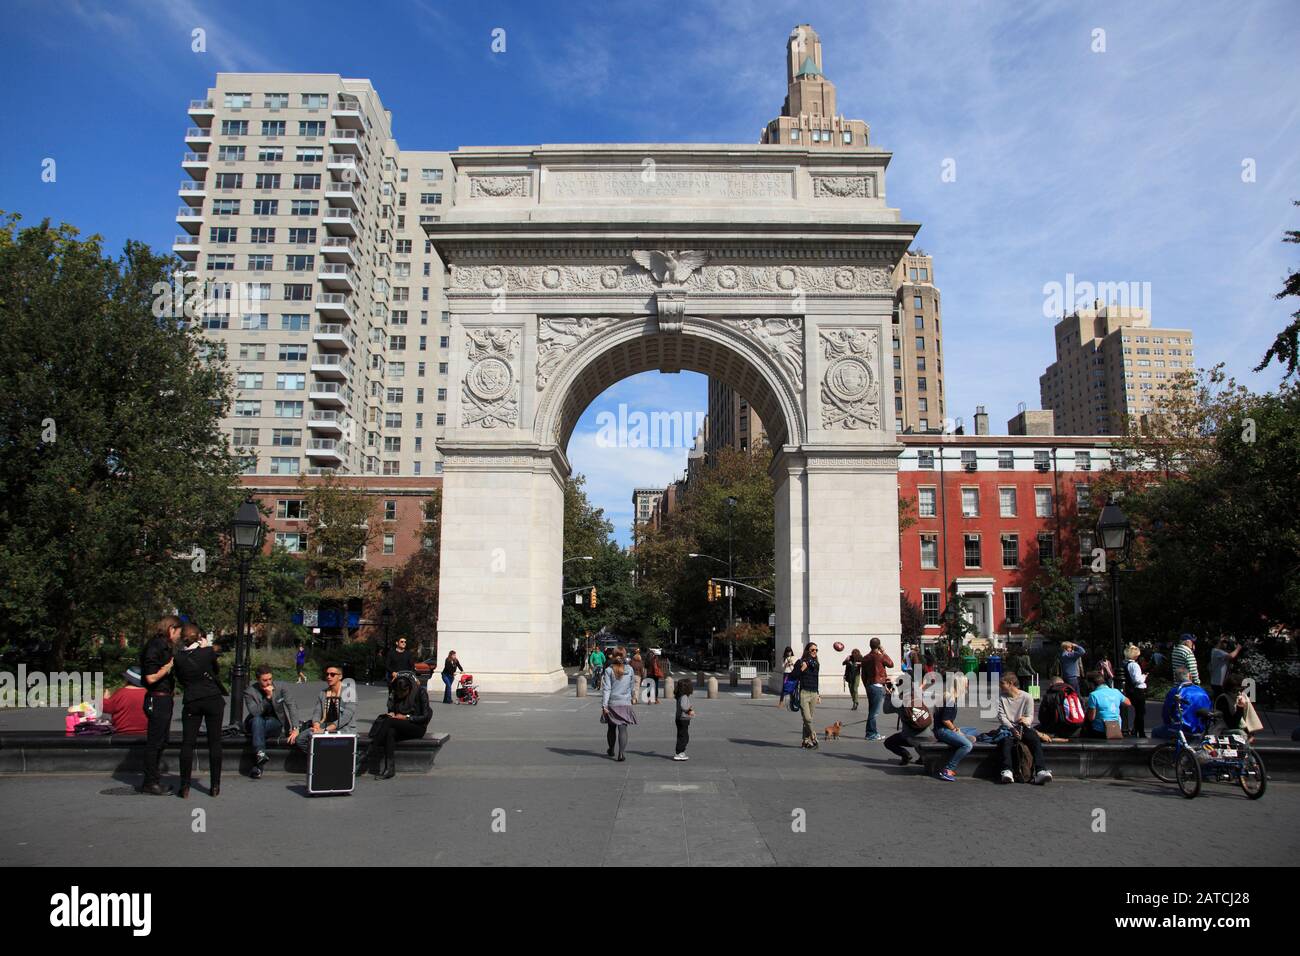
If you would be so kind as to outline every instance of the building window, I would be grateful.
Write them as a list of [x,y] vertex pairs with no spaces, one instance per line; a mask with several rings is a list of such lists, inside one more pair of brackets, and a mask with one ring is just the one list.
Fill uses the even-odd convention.
[[924,337],[918,335],[915,339],[915,343],[916,351],[924,351],[925,345],[924,346],[925,341]]
[[276,380],[276,386],[277,390],[301,390],[305,388],[305,374],[301,373],[277,373]]
[[1034,461],[1036,470],[1045,471],[1050,468],[1050,459],[1048,451],[1040,451],[1036,450],[1034,453]]
[[395,554],[395,534],[391,533],[385,533],[383,536],[383,554]]
[[924,625],[937,627],[940,623],[940,592],[928,591],[922,593],[922,608]]
[[1007,625],[1018,625],[1022,622],[1021,609],[1021,592],[1017,591],[1005,590],[1004,595],[1005,619]]
[[1017,534],[1003,534],[1001,538],[1002,556],[1002,568],[1017,568],[1019,563],[1019,539]]
[[301,520],[306,518],[305,499],[279,499],[277,503],[277,510],[276,515],[278,519],[289,520]]
[[1015,487],[999,487],[999,507],[1000,517],[1007,518],[1012,518],[1017,516],[1017,492]]
[[916,315],[914,318],[914,328],[917,330],[924,330],[924,319],[922,315]]
[[920,517],[936,517],[936,489],[932,487],[922,487],[918,489],[918,513]]
[[1075,453],[1075,466],[1077,470],[1086,471],[1091,471],[1091,454],[1087,451],[1080,451]]
[[245,448],[258,446],[259,440],[259,430],[254,428],[234,428],[232,435],[232,446],[239,448]]
[[1052,490],[1049,488],[1035,488],[1035,517],[1041,518],[1050,517],[1052,514]]
[[980,534],[964,534],[963,539],[964,563],[965,568],[979,568],[981,564],[981,557]]
[[307,534],[299,532],[275,532],[275,546],[294,553],[301,553],[307,551]]
[[934,452],[931,450],[920,450],[918,453],[918,469],[933,470],[934,466]]
[[1093,547],[1093,536],[1091,532],[1083,532],[1079,534],[1080,557],[1080,564],[1082,569],[1088,569],[1091,563]]
[[1014,470],[1014,452],[1010,450],[1000,450],[998,453],[998,468],[1004,470]]
[[963,487],[961,491],[962,509],[963,517],[979,517],[979,489],[974,487]]
[[1038,555],[1040,563],[1055,560],[1054,535],[1049,532],[1041,532],[1037,534],[1038,550]]
[[976,451],[972,450],[962,450],[961,457],[963,468],[967,470],[976,470],[978,466],[977,455]]
[[922,534],[920,538],[921,569],[938,569],[938,540],[937,535],[929,534]]
[[1090,486],[1086,484],[1076,485],[1076,506],[1079,511],[1085,511],[1091,509],[1091,497]]
[[272,457],[271,464],[270,474],[275,475],[296,475],[300,473],[300,461],[298,458]]

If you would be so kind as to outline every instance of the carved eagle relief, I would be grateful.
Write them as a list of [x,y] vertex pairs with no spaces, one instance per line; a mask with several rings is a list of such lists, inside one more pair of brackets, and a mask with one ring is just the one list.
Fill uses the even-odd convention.
[[658,250],[633,250],[632,255],[635,262],[650,272],[655,281],[660,284],[667,282],[674,284],[684,284],[692,273],[703,266],[710,257],[710,253],[703,251],[684,251],[675,253]]

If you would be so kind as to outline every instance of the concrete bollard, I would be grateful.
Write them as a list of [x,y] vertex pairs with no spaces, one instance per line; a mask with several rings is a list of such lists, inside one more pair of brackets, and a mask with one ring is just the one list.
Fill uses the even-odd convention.
[[761,699],[763,695],[763,682],[761,677],[754,677],[751,682],[751,699]]
[[664,695],[666,699],[670,700],[674,699],[675,691],[675,680],[670,676],[664,679]]
[[710,676],[707,680],[707,699],[716,699],[718,696],[718,682],[716,677]]
[[585,676],[579,675],[576,681],[576,697],[581,698],[587,696],[587,681]]

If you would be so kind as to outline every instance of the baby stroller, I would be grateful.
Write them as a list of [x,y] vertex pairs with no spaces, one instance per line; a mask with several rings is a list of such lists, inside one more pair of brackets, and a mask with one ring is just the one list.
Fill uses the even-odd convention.
[[465,673],[461,675],[458,686],[455,692],[458,704],[463,704],[476,705],[479,701],[479,692],[473,681],[473,675]]

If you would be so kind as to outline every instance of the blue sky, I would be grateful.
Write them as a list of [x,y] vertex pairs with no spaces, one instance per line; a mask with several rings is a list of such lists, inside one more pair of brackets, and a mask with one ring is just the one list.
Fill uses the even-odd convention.
[[[949,412],[966,418],[983,402],[997,432],[1021,400],[1038,408],[1037,377],[1052,358],[1051,320],[1043,316],[1044,284],[1078,280],[1150,282],[1155,324],[1193,329],[1199,365],[1221,362],[1254,388],[1271,388],[1279,376],[1250,372],[1289,311],[1273,298],[1298,255],[1279,238],[1300,219],[1300,71],[1300,2],[1243,3],[763,2],[692,0],[672,8],[641,2],[371,2],[367,4],[68,2],[9,0],[0,42],[6,136],[0,140],[0,209],[70,221],[116,248],[132,237],[165,249],[171,241],[188,100],[203,95],[217,71],[331,72],[371,78],[393,114],[395,134],[404,148],[451,149],[461,145],[554,142],[753,142],[784,99],[784,42],[793,25],[810,22],[823,38],[826,73],[838,86],[840,112],[869,122],[872,142],[894,152],[886,198],[922,228],[917,244],[933,255],[943,303]],[[647,374],[620,382],[587,410],[569,452],[626,542],[632,486],[664,484],[684,468],[685,449],[607,450],[595,445],[596,414],[623,401],[640,410],[702,411],[706,392],[701,376]],[[190,30],[207,29],[208,53],[190,52]],[[44,157],[58,160],[57,183],[39,179]],[[506,53],[491,53],[491,31],[506,29]],[[955,161],[955,182],[940,176],[947,159]],[[1242,182],[1245,160],[1254,162],[1255,182]],[[1105,30],[1105,52],[1094,52],[1096,30]]]

